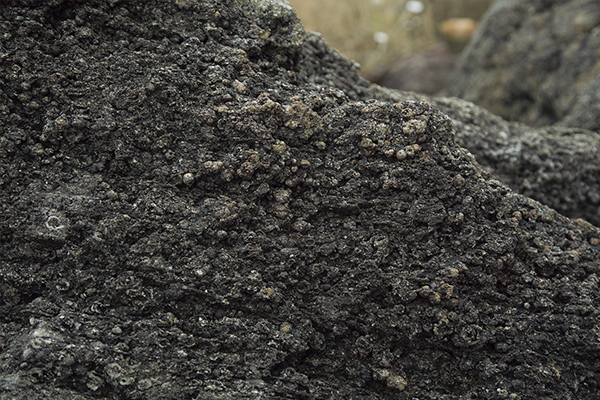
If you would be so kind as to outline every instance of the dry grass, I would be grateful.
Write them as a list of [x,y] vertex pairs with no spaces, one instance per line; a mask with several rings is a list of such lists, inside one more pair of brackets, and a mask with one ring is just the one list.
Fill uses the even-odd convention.
[[[440,40],[437,30],[438,23],[450,17],[466,17],[479,18],[492,0],[421,0],[425,7],[421,13],[415,14],[408,11],[405,6],[408,0],[288,0],[297,12],[307,30],[320,32],[329,44],[350,58],[360,62],[363,75],[367,76],[376,74],[381,69]],[[380,40],[387,35],[387,42]]]

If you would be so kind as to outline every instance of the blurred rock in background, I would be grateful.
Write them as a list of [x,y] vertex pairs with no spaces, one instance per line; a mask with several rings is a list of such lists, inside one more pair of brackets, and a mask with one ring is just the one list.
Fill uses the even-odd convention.
[[380,76],[373,76],[369,77],[371,81],[380,85],[391,88],[422,93],[430,95],[436,95],[445,88],[448,79],[455,67],[458,57],[457,55],[451,52],[449,46],[441,43],[432,46],[413,55],[382,71]]
[[558,125],[596,130],[600,130],[600,2],[595,0],[577,1],[513,1],[501,0],[494,4],[481,22],[481,26],[463,55],[457,70],[451,78],[448,89],[448,94],[473,102],[506,119],[525,123],[532,126]]

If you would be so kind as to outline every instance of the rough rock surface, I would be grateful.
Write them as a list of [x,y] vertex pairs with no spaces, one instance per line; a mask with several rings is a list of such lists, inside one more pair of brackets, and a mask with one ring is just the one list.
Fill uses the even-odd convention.
[[4,3],[2,9],[1,201],[2,214],[0,399],[284,399],[464,399],[597,399],[600,391],[600,230],[582,220],[571,220],[493,180],[455,140],[452,120],[425,101],[391,102],[367,98],[417,98],[411,94],[386,92],[359,79],[354,65],[324,45],[319,36],[306,35],[290,7],[281,1]]
[[531,197],[572,218],[582,218],[600,227],[600,133],[583,129],[558,126],[534,128],[515,122],[508,122],[471,103],[455,98],[431,98],[417,93],[392,90],[368,83],[359,76],[358,67],[328,47],[321,37],[308,34],[302,50],[305,57],[300,60],[298,67],[311,83],[339,88],[353,101],[373,99],[389,102],[416,101],[427,101],[439,108],[453,120],[457,143],[474,154],[479,164],[516,191]]
[[544,126],[553,124],[599,131],[600,127],[600,2],[593,0],[576,1],[512,0],[500,0],[491,7],[459,63],[458,68],[449,81],[448,93],[475,103],[508,120],[520,121],[532,126]]
[[582,218],[600,227],[600,133],[582,129],[557,126],[534,128],[518,123],[508,122],[471,103],[455,98],[435,99],[434,104],[452,118],[456,132],[458,142],[474,154],[478,162],[498,179],[507,184],[514,190],[550,206],[564,215],[576,218]]
[[518,123],[506,121],[473,104],[457,98],[440,98],[430,99],[416,93],[393,91],[372,85],[368,90],[361,90],[360,98],[373,98],[390,102],[399,102],[409,100],[426,100],[441,110],[450,117],[453,123],[457,143],[472,152],[478,163],[495,177],[510,186],[513,190],[537,200],[572,218],[582,218],[600,227],[600,133],[578,128],[572,128],[557,126],[534,128]]

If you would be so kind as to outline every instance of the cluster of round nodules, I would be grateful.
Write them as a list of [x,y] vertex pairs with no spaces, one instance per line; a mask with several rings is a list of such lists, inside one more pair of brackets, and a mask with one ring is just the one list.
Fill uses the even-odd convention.
[[[207,161],[204,162],[202,171],[208,174],[215,174],[221,172],[223,165],[223,161]],[[190,186],[195,182],[196,176],[193,172],[188,172],[182,175],[182,181],[185,185]]]
[[413,144],[408,146],[407,146],[403,149],[398,150],[395,154],[396,158],[399,160],[403,160],[407,158],[413,157],[421,150],[421,146],[418,144]]
[[[422,149],[421,145],[417,143],[406,145],[400,144],[398,139],[394,140],[390,140],[386,139],[384,142],[385,147],[389,147],[382,152],[388,157],[395,157],[399,160],[415,157]],[[426,132],[427,128],[427,119],[413,119],[403,122],[402,127],[403,136],[422,143],[427,140]],[[369,155],[376,149],[377,145],[371,138],[363,137],[360,143],[360,148],[365,154]]]
[[[403,133],[407,136],[413,137],[417,137],[419,142],[423,142],[427,140],[426,136],[427,124],[427,119],[419,119],[413,118],[402,123],[402,129]],[[416,143],[414,144],[408,145],[404,148],[397,151],[395,155],[398,160],[402,160],[414,157],[417,153],[421,151],[421,146]]]

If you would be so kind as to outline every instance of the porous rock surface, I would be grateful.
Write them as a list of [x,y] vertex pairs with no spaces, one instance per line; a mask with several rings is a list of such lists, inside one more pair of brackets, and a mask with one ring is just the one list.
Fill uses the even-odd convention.
[[534,198],[568,216],[585,219],[600,227],[600,2],[593,0],[555,2],[535,0],[518,1],[498,0],[488,11],[471,43],[464,52],[457,68],[448,82],[447,95],[459,97],[479,105],[499,116],[512,121],[519,121],[528,125],[510,123],[468,103],[449,98],[435,103],[454,120],[458,144],[467,148],[475,155],[478,162],[517,192]]
[[561,1],[529,0],[498,0],[488,11],[470,44],[465,50],[457,68],[449,81],[447,93],[475,103],[508,120],[523,122],[531,126],[555,125],[600,131],[600,3],[596,0]]
[[[299,67],[312,83],[338,88],[344,92],[350,100],[360,101],[375,99],[388,102],[417,101],[425,100],[443,111],[453,122],[457,143],[471,152],[481,166],[519,193],[529,196],[572,218],[582,218],[600,227],[600,132],[558,124],[545,127],[531,127],[518,122],[507,121],[478,106],[455,97],[431,98],[419,93],[393,90],[368,83],[359,77],[357,66],[342,57],[329,48],[320,36],[308,35],[304,43],[303,53],[307,56],[299,61]],[[592,102],[589,109],[592,114],[595,106]]]
[[600,227],[600,133],[574,127],[551,126],[534,128],[520,123],[509,122],[469,102],[455,98],[437,98],[433,104],[451,117],[456,132],[457,142],[474,154],[478,162],[495,177],[508,185],[517,192],[535,199],[572,218],[582,218]]
[[360,92],[361,98],[373,98],[390,102],[400,102],[409,99],[426,100],[444,112],[452,121],[457,143],[469,149],[481,166],[515,191],[535,199],[572,218],[581,218],[600,227],[600,133],[583,129],[557,126],[539,127],[530,127],[521,123],[507,121],[472,103],[453,97],[444,97],[429,99],[420,94],[390,90],[381,87],[373,86],[368,90]]
[[360,80],[354,65],[324,45],[318,36],[305,34],[292,9],[282,1],[62,2],[2,3],[2,103],[1,172],[2,226],[0,399],[300,399],[464,399],[595,399],[600,391],[600,333],[599,318],[600,230],[583,220],[572,220],[492,179],[455,140],[452,119],[416,95],[387,92]]

